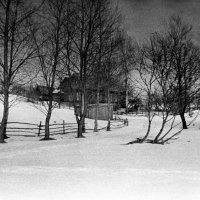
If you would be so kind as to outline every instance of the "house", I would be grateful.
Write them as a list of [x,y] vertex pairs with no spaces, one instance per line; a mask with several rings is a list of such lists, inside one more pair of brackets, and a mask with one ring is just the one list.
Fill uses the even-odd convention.
[[49,98],[49,91],[47,86],[40,85],[36,85],[34,89],[35,96],[41,101],[47,101]]
[[[47,86],[39,85],[38,84],[35,88],[35,92],[37,97],[38,96],[40,101],[48,101],[49,99],[49,90]],[[64,101],[63,96],[63,92],[59,89],[54,89],[53,92],[53,101],[59,102],[63,102]]]
[[[73,103],[74,100],[78,105],[81,99],[81,89],[79,81],[79,77],[75,74],[70,77],[65,77],[63,81],[62,81],[60,85],[60,89],[63,93],[63,98],[65,102]],[[110,100],[114,107],[118,106],[123,100],[122,100],[124,97],[123,93],[116,88],[114,88],[114,87],[110,89]],[[88,104],[95,104],[96,102],[96,88],[91,84],[87,84],[86,88],[88,88],[86,90],[88,98]],[[101,87],[99,97],[100,103],[107,103],[108,96],[107,95],[107,91],[106,87]]]
[[78,76],[74,74],[72,77],[65,77],[63,81],[60,84],[60,90],[62,91],[63,97],[64,102],[67,102],[72,103],[74,101],[78,103],[80,101],[81,97],[81,92],[79,84]]
[[53,92],[53,100],[57,102],[64,102],[63,94],[65,94],[59,89],[55,89]]

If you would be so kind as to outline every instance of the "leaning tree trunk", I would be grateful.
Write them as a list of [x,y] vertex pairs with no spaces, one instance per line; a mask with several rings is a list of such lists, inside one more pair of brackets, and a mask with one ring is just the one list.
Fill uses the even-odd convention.
[[7,126],[8,122],[9,108],[9,95],[8,93],[7,103],[5,104],[8,104],[4,107],[6,107],[5,112],[6,110],[5,114],[6,118],[5,116],[6,121],[5,119],[4,133],[4,138],[6,139],[10,138],[7,136]]
[[6,131],[8,118],[9,106],[9,82],[10,84],[9,77],[9,72],[8,61],[9,55],[8,57],[9,51],[9,47],[8,49],[9,43],[9,28],[10,14],[10,10],[11,0],[9,0],[6,2],[6,6],[5,25],[3,32],[4,39],[3,44],[3,54],[4,59],[3,68],[3,79],[4,85],[3,83],[4,103],[4,108],[3,115],[1,123],[0,132],[0,143],[4,143],[4,140],[6,136]]
[[0,143],[4,143],[4,139],[8,137],[6,135],[7,123],[8,119],[9,105],[9,94],[10,93],[6,92],[4,94],[4,106],[3,115],[1,123],[0,132]]
[[142,139],[139,140],[140,143],[143,143],[148,137],[150,133],[152,121],[150,114],[149,112],[148,115],[148,126],[147,131],[145,135]]
[[187,123],[185,117],[184,112],[182,112],[179,114],[182,122],[182,125],[183,129],[187,129],[188,127],[187,128]]
[[153,143],[158,143],[160,139],[159,139],[164,129],[165,125],[166,124],[168,115],[167,116],[163,118],[162,124],[160,130],[153,141]]

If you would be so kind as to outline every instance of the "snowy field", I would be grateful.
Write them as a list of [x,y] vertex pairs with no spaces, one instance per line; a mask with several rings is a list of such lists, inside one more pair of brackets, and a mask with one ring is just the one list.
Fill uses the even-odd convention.
[[[129,118],[129,126],[107,132],[103,130],[97,133],[89,131],[85,134],[86,138],[80,139],[75,138],[76,134],[69,134],[52,136],[57,140],[47,141],[39,141],[40,137],[33,137],[13,136],[7,140],[7,144],[0,144],[0,200],[77,200],[81,199],[86,200],[127,200],[155,200],[159,199],[164,200],[171,200],[200,199],[200,119],[198,119],[186,130],[179,135],[177,140],[170,141],[170,143],[165,145],[142,144],[126,145],[125,144],[139,137],[144,135],[147,124],[147,119],[143,116],[134,116],[123,116]],[[25,101],[19,101],[10,111],[9,121],[26,122],[39,124],[40,120],[44,122],[45,117],[40,111]],[[52,118],[52,122],[60,123],[64,120],[67,122],[75,122],[75,118],[72,109],[64,108],[66,109],[55,109]],[[158,129],[159,123],[159,117],[157,117],[151,134],[154,135]],[[92,128],[94,123],[93,120],[86,119],[87,128]],[[107,123],[102,121],[99,126],[103,127]],[[193,119],[187,117],[188,122]],[[0,110],[2,110],[2,105],[0,105]]]

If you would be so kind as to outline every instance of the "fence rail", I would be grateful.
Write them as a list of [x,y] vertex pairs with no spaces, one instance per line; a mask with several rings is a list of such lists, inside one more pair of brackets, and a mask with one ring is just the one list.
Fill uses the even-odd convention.
[[[19,136],[30,137],[43,136],[45,133],[45,126],[40,120],[40,123],[38,124],[31,123],[17,122],[8,122],[7,125],[7,135],[10,136]],[[53,135],[63,134],[76,133],[77,131],[77,123],[66,123],[63,119],[63,123],[57,123],[59,124],[54,123],[49,125],[50,130],[50,134]],[[121,128],[128,124],[128,122],[126,122],[126,119],[121,119],[119,118],[111,121],[111,129]],[[98,129],[99,131],[107,128],[108,127],[103,127]],[[94,130],[92,129],[86,128],[86,132],[88,130]]]
[[[7,125],[7,131],[6,131],[8,136],[22,136],[31,137],[40,136],[44,135],[45,131],[45,126],[40,120],[40,122],[39,124],[20,122],[8,122]],[[53,135],[58,134],[62,134],[73,133],[77,131],[77,124],[75,123],[66,123],[63,119],[63,123],[57,124],[54,123],[49,125],[50,129],[50,134]]]

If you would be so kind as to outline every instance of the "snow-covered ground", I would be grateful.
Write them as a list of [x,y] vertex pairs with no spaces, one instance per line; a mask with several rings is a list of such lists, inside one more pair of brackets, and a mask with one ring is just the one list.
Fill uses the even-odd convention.
[[[90,200],[113,200],[140,199],[145,200],[152,199],[177,200],[194,199],[196,200],[200,198],[200,124],[198,119],[193,123],[188,130],[185,130],[179,135],[177,140],[170,141],[170,144],[162,145],[144,144],[124,145],[127,143],[144,134],[147,126],[147,119],[143,116],[123,116],[129,118],[129,126],[107,132],[103,130],[97,133],[89,131],[85,134],[86,138],[79,139],[75,138],[75,134],[58,135],[52,136],[57,140],[47,141],[39,141],[39,136],[31,137],[13,136],[7,140],[7,144],[0,144],[0,200],[74,200],[79,199]],[[9,121],[27,122],[39,124],[40,120],[44,122],[44,115],[29,103],[22,101],[10,109],[10,114]],[[60,123],[63,119],[67,122],[75,122],[75,120],[72,109],[64,108],[66,109],[55,109],[52,118],[52,122]],[[159,124],[159,117],[157,117],[154,124],[152,134],[155,134]],[[87,127],[92,129],[94,121],[87,119]],[[103,127],[107,123],[102,121],[99,126]],[[189,121],[192,119],[187,117]]]

